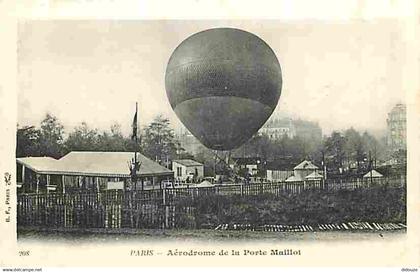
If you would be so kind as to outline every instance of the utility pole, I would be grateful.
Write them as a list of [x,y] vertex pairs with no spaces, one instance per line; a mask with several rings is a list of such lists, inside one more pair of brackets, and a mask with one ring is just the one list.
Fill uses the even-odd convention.
[[322,152],[322,162],[323,172],[324,180],[326,180],[327,176],[326,166],[325,159],[325,154],[323,150]]
[[217,160],[217,150],[215,150],[213,155],[214,157],[214,164],[213,169],[215,180],[216,178],[216,174]]
[[375,143],[374,148],[374,167],[376,170],[377,164],[377,148]]

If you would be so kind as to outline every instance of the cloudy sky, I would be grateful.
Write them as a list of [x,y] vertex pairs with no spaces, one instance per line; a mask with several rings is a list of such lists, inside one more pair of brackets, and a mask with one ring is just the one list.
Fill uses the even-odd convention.
[[297,21],[180,21],[147,21],[87,20],[83,21],[67,20],[22,21],[19,25],[18,62],[18,125],[37,125],[48,111],[57,116],[69,131],[83,120],[93,127],[108,129],[113,122],[120,122],[125,133],[129,132],[136,101],[139,101],[140,123],[144,125],[159,113],[170,118],[175,127],[180,125],[168,102],[164,84],[166,65],[171,54],[179,43],[196,32],[215,27],[235,27],[254,33],[270,45],[279,59],[283,73],[283,91],[276,111],[285,115],[318,121],[325,133],[350,127],[361,129],[382,130],[386,125],[386,115],[395,103],[404,102],[403,77],[404,66],[407,61],[404,46],[403,26],[396,19],[379,19],[368,21],[348,21],[329,23],[315,20]]

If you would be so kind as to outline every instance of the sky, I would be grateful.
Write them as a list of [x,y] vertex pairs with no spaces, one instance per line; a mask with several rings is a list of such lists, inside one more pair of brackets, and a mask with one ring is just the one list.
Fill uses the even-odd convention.
[[270,20],[203,20],[197,21],[175,20],[29,20],[20,22],[18,28],[18,125],[38,125],[47,112],[54,114],[63,124],[68,132],[83,121],[98,129],[108,129],[115,122],[121,123],[124,134],[129,133],[135,108],[135,101],[139,103],[140,125],[145,125],[157,115],[162,114],[170,119],[174,127],[178,128],[180,124],[167,99],[164,81],[166,65],[173,50],[185,39],[196,32],[215,27],[235,27],[254,33],[265,41],[274,51],[282,67],[283,84],[282,93],[275,113],[318,122],[324,134],[352,127],[362,130],[385,130],[387,114],[394,105],[405,100],[403,68],[408,59],[405,53],[403,26],[398,20],[389,18],[372,20],[354,20],[327,22],[318,20],[298,20],[292,21]]

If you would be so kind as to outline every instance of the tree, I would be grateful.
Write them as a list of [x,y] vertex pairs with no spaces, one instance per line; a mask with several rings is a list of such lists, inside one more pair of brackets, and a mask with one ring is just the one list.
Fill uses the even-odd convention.
[[176,157],[177,149],[177,145],[174,134],[174,131],[169,127],[170,123],[168,119],[163,117],[164,116],[159,115],[146,127],[144,131],[144,135],[142,141],[142,147],[144,154],[153,160],[160,162],[167,162],[172,161]]
[[90,129],[84,121],[72,131],[65,142],[65,146],[68,151],[93,151],[101,149],[97,142],[99,142],[98,131],[95,129]]
[[[131,147],[135,143],[132,144],[130,139],[126,138],[122,135],[121,128],[120,124],[116,123],[113,123],[110,128],[110,132],[105,131],[100,134],[98,134],[97,144],[98,148],[98,150],[107,151],[134,151],[135,146]],[[136,150],[139,151],[139,149]]]
[[289,157],[291,161],[300,161],[304,159],[310,155],[309,151],[307,148],[307,140],[304,138],[298,136],[291,138],[286,135],[285,134],[282,138],[278,139],[274,142],[274,145],[270,148],[273,152],[273,159]]
[[358,168],[359,170],[360,164],[366,156],[362,138],[359,133],[359,132],[354,129],[355,128],[350,128],[345,131],[344,135],[345,139],[344,150],[346,154],[347,159],[356,162],[357,166],[357,170]]
[[266,135],[261,135],[257,134],[252,137],[249,141],[237,149],[232,152],[232,156],[237,157],[260,157],[264,160],[272,157],[273,154],[272,149],[273,144],[270,140]]
[[64,127],[54,115],[47,113],[45,118],[41,121],[41,125],[39,137],[39,147],[41,156],[48,156],[56,158],[60,158],[64,153],[63,139],[64,131]]
[[390,156],[392,160],[394,160],[395,163],[400,164],[405,164],[406,166],[407,160],[407,150],[405,149],[398,149],[393,151]]
[[379,140],[370,134],[366,131],[362,134],[362,140],[364,148],[367,152],[371,152],[375,167],[378,160],[385,160],[387,153],[386,142],[385,138]]
[[203,146],[202,146],[197,154],[195,154],[194,159],[195,160],[204,164],[204,174],[207,176],[214,176],[215,174],[215,164],[216,160],[215,155],[211,150]]
[[343,163],[345,155],[345,139],[341,134],[341,133],[334,131],[331,135],[331,136],[326,138],[324,145],[324,149],[327,156],[332,158],[332,166],[334,169],[338,169],[343,167]]
[[238,157],[260,157],[264,160],[269,161],[287,157],[294,161],[300,161],[306,158],[321,157],[318,154],[321,149],[322,145],[316,142],[312,142],[306,138],[298,136],[290,138],[286,134],[278,139],[272,140],[265,135],[256,135],[248,142],[239,148],[233,151],[233,156]]
[[16,157],[39,156],[41,153],[39,141],[41,132],[33,126],[26,126],[21,128],[20,129],[18,125],[16,136],[17,143],[16,150]]

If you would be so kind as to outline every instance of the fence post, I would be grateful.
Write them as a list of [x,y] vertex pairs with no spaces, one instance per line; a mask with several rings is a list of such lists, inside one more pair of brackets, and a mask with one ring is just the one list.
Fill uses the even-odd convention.
[[166,188],[164,188],[162,194],[163,192],[162,196],[163,194],[163,199],[162,202],[163,200],[163,205],[167,204],[166,203]]
[[165,206],[165,228],[169,228],[169,206]]
[[67,205],[66,198],[66,194],[63,194],[64,210],[64,228],[68,227],[67,226]]
[[123,198],[124,196],[124,201],[123,199],[122,204],[127,201],[127,192],[129,197],[128,199],[129,203],[130,215],[130,225],[132,229],[134,227],[134,223],[133,206],[133,191],[129,190],[131,191],[124,191]]

